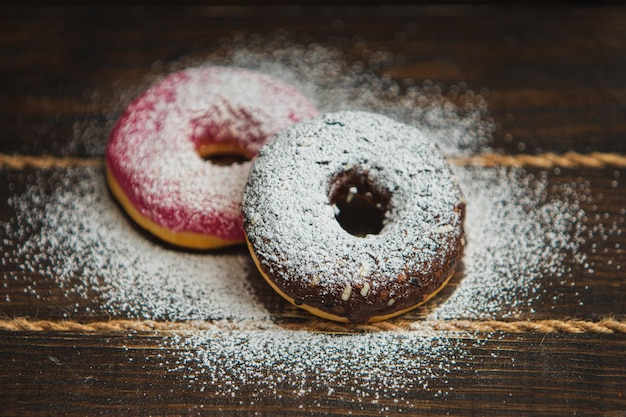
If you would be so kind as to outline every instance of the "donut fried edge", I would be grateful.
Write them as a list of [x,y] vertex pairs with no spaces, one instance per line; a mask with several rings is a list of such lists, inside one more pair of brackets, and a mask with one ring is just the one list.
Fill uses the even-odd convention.
[[108,166],[106,168],[106,177],[109,188],[112,194],[132,220],[143,229],[167,243],[182,247],[201,250],[208,249],[217,249],[239,244],[243,243],[243,240],[227,240],[214,236],[190,232],[174,232],[159,225],[147,217],[142,215],[137,208],[133,205],[128,197],[112,174]]
[[[291,304],[312,314],[318,317],[329,320],[344,323],[352,323],[348,317],[332,314],[315,307],[305,304],[307,303],[297,304],[294,298],[289,296],[276,285],[268,274],[263,270],[250,242],[246,234],[246,243],[252,258],[260,274],[275,292]],[[409,307],[384,315],[372,316],[367,319],[364,323],[371,323],[384,321],[407,313],[415,309],[429,301],[439,293],[448,283],[452,278],[456,272],[456,267],[453,267],[448,276],[437,289],[426,295],[424,299]]]
[[[436,296],[454,276],[465,246],[464,232],[465,202],[457,182],[444,157],[433,143],[420,130],[378,114],[354,111],[325,114],[283,130],[267,144],[253,164],[247,181],[242,205],[246,240],[252,257],[262,276],[278,294],[294,305],[324,319],[358,324],[386,320],[413,310]],[[384,191],[393,190],[394,210],[381,232],[365,237],[354,235],[340,225],[330,190],[341,173],[363,176]],[[294,191],[306,191],[306,207],[293,202]],[[360,191],[369,189],[350,176],[347,184]],[[297,170],[306,166],[307,174]],[[377,193],[372,185],[369,192]]]

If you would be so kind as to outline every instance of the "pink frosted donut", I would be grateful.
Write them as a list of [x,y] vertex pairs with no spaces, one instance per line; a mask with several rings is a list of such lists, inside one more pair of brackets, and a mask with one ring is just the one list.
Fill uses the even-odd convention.
[[318,114],[316,108],[306,96],[295,88],[271,76],[239,68],[203,66],[174,73],[154,85],[129,105],[111,132],[106,151],[107,180],[113,194],[134,221],[142,227],[163,240],[176,245],[199,249],[216,248],[244,242],[241,209],[241,200],[250,162],[236,163],[229,166],[220,166],[204,159],[209,156],[226,153],[237,154],[249,160],[256,156],[260,147],[277,132],[294,123]]

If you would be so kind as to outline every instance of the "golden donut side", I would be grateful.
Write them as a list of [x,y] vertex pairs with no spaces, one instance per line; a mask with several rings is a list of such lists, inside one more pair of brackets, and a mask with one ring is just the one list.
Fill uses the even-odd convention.
[[[271,287],[283,298],[296,307],[303,309],[316,316],[330,320],[349,324],[350,320],[346,317],[332,314],[317,308],[304,304],[299,305],[295,303],[295,300],[282,291],[263,270],[246,233],[246,242],[251,256],[260,274]],[[367,319],[368,323],[384,321],[389,319],[406,313],[422,305],[438,294],[449,282],[456,272],[456,268],[454,268],[449,275],[438,288],[426,296],[423,300],[418,302],[412,306],[386,315],[374,316]]]
[[243,240],[228,240],[213,236],[190,232],[174,232],[158,224],[147,217],[142,215],[132,203],[117,181],[106,163],[106,177],[109,188],[114,196],[126,212],[139,226],[160,239],[168,243],[183,247],[194,249],[216,249],[243,243]]

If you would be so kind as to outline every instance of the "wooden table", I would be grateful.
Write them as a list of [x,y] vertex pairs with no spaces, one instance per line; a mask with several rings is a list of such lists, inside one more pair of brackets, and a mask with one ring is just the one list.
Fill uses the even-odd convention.
[[[484,6],[310,7],[64,7],[60,8],[0,5],[0,248],[0,415],[402,415],[589,415],[624,416],[626,412],[626,138],[626,8],[569,6],[548,8]],[[141,315],[107,304],[107,294],[85,284],[100,271],[86,270],[79,257],[72,277],[61,277],[56,267],[32,268],[39,258],[65,242],[43,241],[38,235],[47,225],[43,214],[29,222],[28,211],[60,189],[79,187],[86,175],[103,176],[102,158],[109,128],[128,100],[159,75],[225,52],[232,39],[268,39],[280,34],[303,46],[313,43],[342,51],[348,63],[384,51],[377,76],[413,83],[481,95],[496,128],[486,154],[471,152],[451,158],[452,163],[487,171],[522,165],[525,175],[546,176],[548,198],[563,184],[579,184],[586,197],[578,201],[586,237],[576,250],[586,261],[563,260],[566,272],[558,279],[547,270],[532,283],[542,297],[534,296],[528,307],[505,306],[483,317],[450,317],[431,321],[429,313],[464,286],[461,270],[439,298],[411,313],[376,326],[347,326],[320,321],[281,300],[250,268],[245,284],[269,316],[260,320],[234,321],[219,315],[189,321],[178,315],[171,320],[145,309]],[[148,241],[152,239],[127,222],[126,233]],[[221,255],[246,259],[245,248],[234,248]],[[395,358],[377,357],[376,344],[398,344],[380,351]],[[510,299],[524,303],[524,291]],[[264,347],[285,352],[259,353]],[[68,250],[67,262],[77,258]]]

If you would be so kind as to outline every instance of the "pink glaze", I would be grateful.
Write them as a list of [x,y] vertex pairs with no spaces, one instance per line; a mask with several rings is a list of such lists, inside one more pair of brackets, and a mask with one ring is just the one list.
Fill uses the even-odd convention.
[[212,236],[227,240],[244,240],[240,201],[251,162],[218,167],[199,156],[198,150],[202,145],[213,144],[235,145],[251,159],[256,156],[260,147],[276,133],[289,125],[317,114],[315,106],[297,89],[271,76],[237,68],[205,66],[185,70],[171,75],[154,85],[129,105],[113,129],[106,149],[106,160],[109,171],[138,212],[161,226],[174,232],[189,232]]

